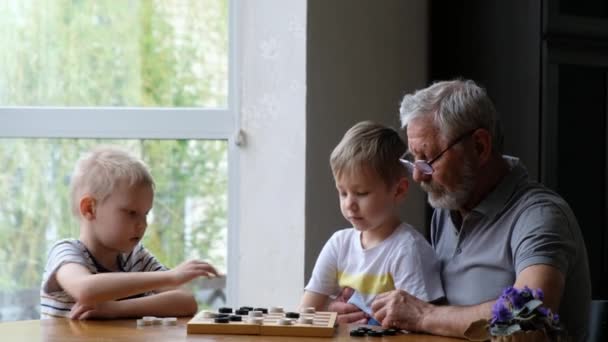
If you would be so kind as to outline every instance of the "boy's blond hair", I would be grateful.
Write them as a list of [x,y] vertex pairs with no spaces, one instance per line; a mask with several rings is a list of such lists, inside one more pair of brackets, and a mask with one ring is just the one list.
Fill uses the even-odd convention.
[[331,154],[330,161],[331,168],[335,178],[340,177],[343,173],[357,171],[361,168],[367,166],[377,173],[384,182],[389,186],[396,183],[402,178],[407,176],[406,170],[398,160],[405,152],[407,147],[397,131],[389,127],[369,121],[364,121],[358,123],[348,130],[338,145],[336,146]]
[[76,217],[80,217],[80,199],[85,195],[89,195],[95,198],[98,202],[103,202],[114,190],[119,181],[124,181],[130,186],[143,184],[154,187],[154,182],[149,170],[145,163],[138,158],[118,148],[109,146],[103,146],[94,149],[80,158],[77,162],[71,178],[70,191],[72,212]]

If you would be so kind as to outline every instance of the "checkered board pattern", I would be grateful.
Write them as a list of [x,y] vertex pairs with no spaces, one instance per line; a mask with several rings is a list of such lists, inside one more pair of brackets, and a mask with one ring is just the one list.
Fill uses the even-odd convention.
[[203,312],[200,312],[187,323],[187,334],[231,334],[254,335],[291,336],[322,337],[330,337],[334,336],[337,313],[333,312],[319,312],[312,313],[300,313],[300,317],[313,317],[313,324],[307,324],[300,323],[295,319],[292,325],[280,325],[279,320],[285,317],[285,313],[272,313],[264,314],[262,324],[255,324],[245,321],[241,321],[225,323],[215,323],[213,318],[203,318]]

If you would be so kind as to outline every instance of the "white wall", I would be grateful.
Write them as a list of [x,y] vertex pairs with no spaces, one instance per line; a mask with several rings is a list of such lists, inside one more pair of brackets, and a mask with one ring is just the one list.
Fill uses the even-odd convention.
[[[230,247],[237,252],[236,273],[229,269],[230,281],[235,282],[236,293],[229,293],[229,304],[234,305],[271,306],[276,305],[295,308],[320,248],[332,232],[347,225],[339,212],[335,190],[328,164],[329,153],[349,126],[360,120],[371,119],[398,127],[398,103],[404,93],[427,84],[427,6],[425,0],[307,0],[239,0],[241,49],[239,53],[241,122],[247,144],[238,152],[240,175],[238,179],[238,245]],[[408,221],[420,226],[424,223],[424,197],[413,185],[404,213]]]
[[306,105],[305,101],[306,89],[305,49],[306,39],[306,0],[256,0],[252,1],[238,1],[240,16],[240,83],[241,126],[245,134],[245,144],[239,154],[240,173],[239,182],[239,221],[237,257],[236,294],[228,301],[235,305],[268,306],[279,305],[294,309],[300,297],[303,280],[304,250],[305,151]]

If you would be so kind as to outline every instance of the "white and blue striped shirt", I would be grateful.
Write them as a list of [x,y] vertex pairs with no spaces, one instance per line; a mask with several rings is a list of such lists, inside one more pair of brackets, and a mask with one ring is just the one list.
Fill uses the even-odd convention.
[[[49,252],[40,291],[41,318],[46,318],[50,316],[61,317],[67,317],[73,305],[75,304],[75,300],[61,288],[56,279],[56,273],[61,266],[70,263],[76,263],[84,266],[93,274],[111,272],[98,263],[81,241],[74,239],[65,239],[57,242],[52,246]],[[117,262],[122,272],[142,272],[161,271],[168,270],[153,255],[140,244],[138,244],[131,253],[119,255]],[[145,296],[152,293],[145,293],[130,298]]]

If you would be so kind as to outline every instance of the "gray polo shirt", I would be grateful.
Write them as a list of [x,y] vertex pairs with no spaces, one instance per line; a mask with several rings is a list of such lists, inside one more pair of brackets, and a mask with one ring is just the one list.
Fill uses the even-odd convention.
[[509,163],[511,171],[497,186],[463,221],[459,230],[449,211],[444,209],[435,209],[431,224],[431,242],[440,260],[443,286],[447,300],[451,305],[473,305],[498,298],[504,288],[514,284],[518,274],[528,266],[539,264],[546,264],[558,268],[565,276],[565,287],[559,310],[560,318],[571,335],[579,339],[586,334],[591,292],[590,280],[586,249],[577,221],[569,206],[560,196],[541,185],[530,180],[526,170],[517,158],[505,156],[505,160]]

